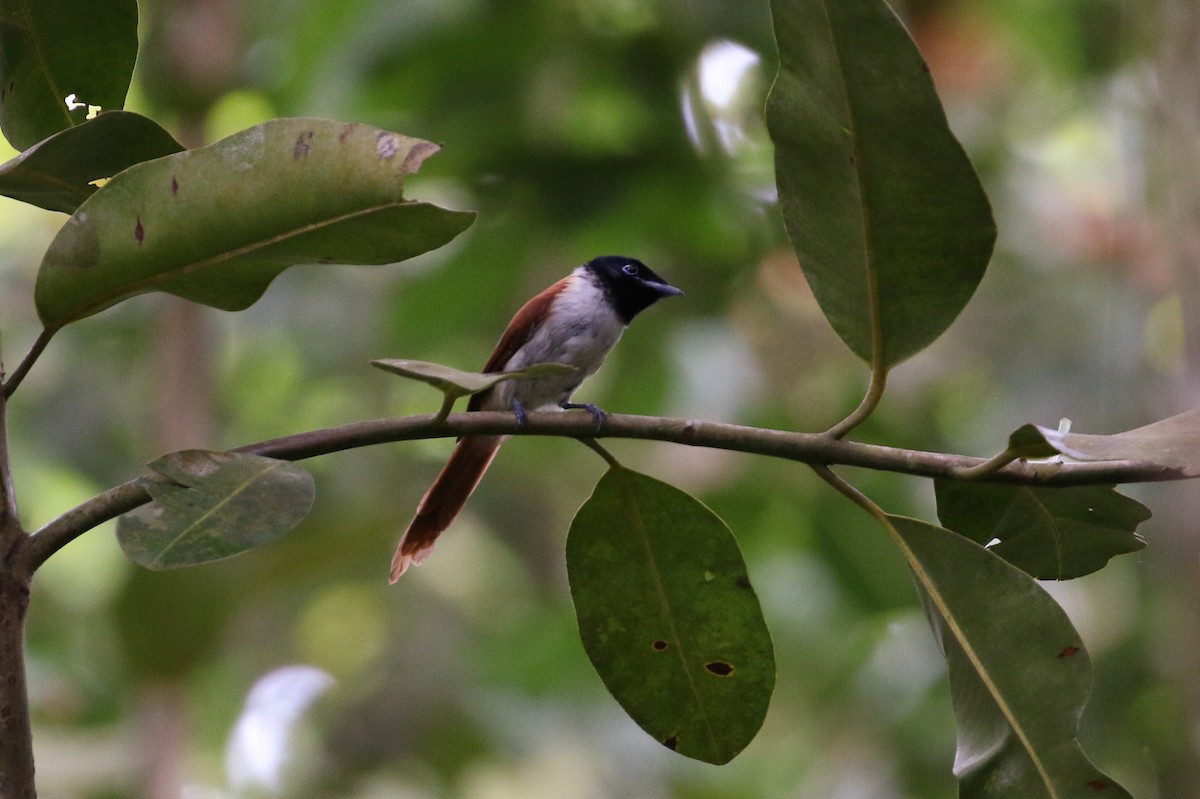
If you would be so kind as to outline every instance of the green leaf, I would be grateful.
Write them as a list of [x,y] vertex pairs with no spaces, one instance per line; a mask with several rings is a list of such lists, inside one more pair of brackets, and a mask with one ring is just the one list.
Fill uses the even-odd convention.
[[1061,453],[1077,460],[1086,461],[1130,460],[1147,462],[1178,469],[1183,476],[1192,477],[1200,475],[1200,408],[1192,410],[1128,431],[1112,435],[1098,435],[1067,433],[1047,428],[1038,428],[1044,438]]
[[944,526],[975,541],[1037,579],[1068,580],[1102,569],[1113,556],[1144,549],[1145,543],[1135,528],[1151,516],[1150,510],[1140,503],[1119,493],[1112,486],[1088,486],[1051,488],[936,480],[935,485],[939,518]]
[[1092,665],[1080,637],[1061,608],[1030,576],[973,542],[951,531],[912,519],[888,515],[889,527],[923,590],[932,625],[946,656],[958,734],[954,772],[959,780],[959,796],[965,799],[1094,799],[1099,796],[1128,799],[1129,793],[1090,763],[1077,741],[1079,722],[1092,686]]
[[949,128],[926,65],[899,20],[882,0],[771,0],[780,67],[768,100],[767,123],[774,146],[781,209],[789,235],[818,303],[840,337],[862,359],[891,366],[924,348],[945,330],[965,306],[983,276],[994,243],[995,229],[989,204],[967,156]]
[[304,263],[386,264],[400,261],[445,244],[469,225],[475,215],[403,199],[402,184],[439,146],[368,126],[313,119],[277,119],[240,132],[210,146],[139,164],[117,175],[78,208],[53,241],[39,270],[35,297],[42,322],[50,331],[143,292],[161,291],[226,310],[242,310],[257,300],[276,276],[288,266]]
[[[0,0],[0,129],[17,150],[25,150],[52,135],[85,121],[89,105],[115,111],[123,106],[137,54],[138,10],[136,0]],[[72,94],[82,106],[71,111],[65,101]]]
[[50,210],[72,213],[98,189],[91,183],[102,178],[108,178],[135,164],[179,152],[184,149],[167,131],[149,118],[125,110],[104,113],[42,141],[0,166],[0,194]]
[[484,391],[499,383],[518,378],[534,378],[565,374],[577,371],[575,367],[559,363],[536,364],[520,370],[500,373],[484,373],[468,372],[439,364],[414,360],[392,359],[371,360],[372,365],[395,374],[429,384],[451,399]]
[[315,498],[312,476],[294,463],[239,453],[186,450],[163,456],[148,465],[160,478],[144,479],[144,484],[154,501],[120,517],[116,535],[128,558],[152,570],[194,565],[226,558],[274,540],[290,531],[307,515]]
[[607,472],[571,524],[566,551],[569,581],[584,648],[607,688],[637,724],[662,744],[688,757],[716,764],[728,762],[750,742],[762,724],[773,688],[775,670],[772,643],[735,540],[724,522],[705,506],[682,491],[644,475],[615,466]]

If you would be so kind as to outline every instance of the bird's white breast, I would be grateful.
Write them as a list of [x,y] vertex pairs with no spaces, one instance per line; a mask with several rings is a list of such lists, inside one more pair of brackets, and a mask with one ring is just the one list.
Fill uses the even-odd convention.
[[509,371],[540,363],[563,363],[576,367],[577,372],[559,377],[509,381],[498,385],[489,406],[511,408],[514,395],[527,411],[555,407],[567,399],[583,379],[596,371],[624,332],[625,324],[615,311],[602,288],[596,285],[586,270],[576,269],[566,287],[555,297],[551,312],[531,338],[515,353],[505,367]]

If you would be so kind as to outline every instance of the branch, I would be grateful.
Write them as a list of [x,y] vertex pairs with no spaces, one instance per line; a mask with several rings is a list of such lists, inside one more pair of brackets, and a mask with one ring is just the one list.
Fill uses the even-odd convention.
[[7,436],[7,410],[6,396],[0,391],[0,556],[8,552],[11,546],[24,537],[24,532],[21,528],[12,478]]
[[45,328],[41,332],[31,348],[12,375],[3,384],[3,393],[5,397],[11,396],[43,351],[55,333],[54,329]]
[[[443,421],[432,415],[388,418],[359,422],[292,435],[239,447],[235,451],[294,461],[361,447],[401,441],[480,434],[554,436],[582,439],[613,438],[654,440],[776,457],[819,466],[853,466],[925,477],[957,478],[962,470],[979,465],[984,459],[959,455],[901,449],[835,439],[823,434],[800,433],[689,419],[608,414],[600,431],[589,414],[550,412],[530,413],[525,428],[518,428],[513,414],[504,412],[453,413]],[[1181,470],[1141,461],[1115,461],[1087,463],[1034,462],[1019,460],[978,479],[990,482],[1053,486],[1145,482],[1187,479]],[[30,574],[53,553],[85,531],[149,501],[149,497],[137,479],[108,490],[55,519],[26,540],[15,555],[16,566]]]

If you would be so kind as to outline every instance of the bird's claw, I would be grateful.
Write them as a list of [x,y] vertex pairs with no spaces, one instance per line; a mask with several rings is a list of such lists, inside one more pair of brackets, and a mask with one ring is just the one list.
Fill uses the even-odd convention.
[[607,413],[597,406],[591,403],[581,404],[568,402],[561,405],[564,410],[579,409],[586,410],[593,418],[596,424],[597,429],[601,429],[607,417]]

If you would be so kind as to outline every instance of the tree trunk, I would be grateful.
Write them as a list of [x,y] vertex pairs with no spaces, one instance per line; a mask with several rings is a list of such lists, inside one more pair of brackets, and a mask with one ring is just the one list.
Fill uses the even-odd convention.
[[15,573],[6,564],[0,564],[0,799],[33,799],[36,795],[32,738],[24,660],[24,625],[29,598],[28,581]]

